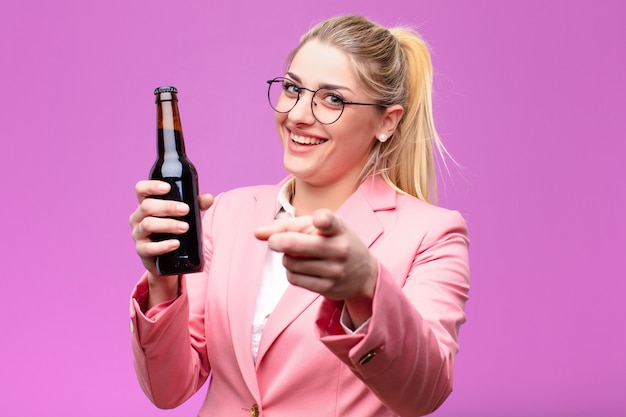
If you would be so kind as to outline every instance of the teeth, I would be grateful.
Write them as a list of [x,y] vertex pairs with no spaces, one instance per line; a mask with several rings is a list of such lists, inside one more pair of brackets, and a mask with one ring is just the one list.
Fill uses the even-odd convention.
[[325,140],[312,138],[309,137],[299,136],[292,133],[290,136],[293,141],[300,144],[313,145],[317,145],[322,143],[326,141]]

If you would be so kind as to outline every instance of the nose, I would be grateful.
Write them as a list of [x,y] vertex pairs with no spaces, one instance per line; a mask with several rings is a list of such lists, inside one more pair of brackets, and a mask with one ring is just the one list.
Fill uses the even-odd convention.
[[316,120],[313,114],[312,110],[313,102],[313,92],[303,89],[302,88],[299,99],[291,110],[288,114],[288,118],[291,122],[310,125],[315,123]]

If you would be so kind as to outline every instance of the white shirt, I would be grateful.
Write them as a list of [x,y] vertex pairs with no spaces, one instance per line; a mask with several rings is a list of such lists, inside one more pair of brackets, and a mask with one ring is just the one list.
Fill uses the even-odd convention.
[[[289,285],[286,276],[286,271],[282,263],[283,253],[268,250],[266,259],[263,270],[261,286],[257,297],[255,313],[252,326],[251,345],[253,357],[256,360],[257,355],[262,332],[264,325],[280,299]],[[283,218],[295,217],[295,208],[291,205],[290,200],[294,184],[294,179],[283,184],[279,192],[277,202],[277,210],[276,219]]]

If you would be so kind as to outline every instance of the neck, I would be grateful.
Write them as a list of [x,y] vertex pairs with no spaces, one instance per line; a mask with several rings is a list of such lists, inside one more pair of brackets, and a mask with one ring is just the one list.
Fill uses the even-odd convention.
[[293,196],[291,202],[295,209],[298,216],[309,215],[315,211],[322,208],[330,209],[332,211],[336,211],[353,193],[357,187],[356,181],[342,181],[333,183],[329,185],[315,185],[300,179],[296,178]]

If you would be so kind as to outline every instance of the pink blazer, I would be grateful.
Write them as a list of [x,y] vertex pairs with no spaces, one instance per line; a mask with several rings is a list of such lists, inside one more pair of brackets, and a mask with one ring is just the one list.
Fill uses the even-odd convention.
[[182,295],[172,301],[155,307],[144,316],[140,307],[146,298],[147,284],[145,275],[133,291],[131,303],[132,342],[135,368],[141,387],[154,404],[162,408],[176,407],[200,389],[210,375],[210,385],[198,416],[227,417],[258,415],[266,417],[325,416],[345,417],[418,416],[435,410],[451,392],[453,363],[458,349],[458,329],[465,320],[464,307],[469,289],[468,242],[466,225],[459,213],[430,205],[412,197],[397,193],[377,176],[366,181],[336,212],[368,246],[380,262],[371,320],[364,334],[346,335],[338,322],[342,305],[301,288],[290,286],[271,315],[263,331],[256,364],[251,353],[251,327],[267,245],[253,236],[253,229],[274,220],[279,185],[242,188],[219,195],[203,220],[206,263],[205,272],[182,277]]

